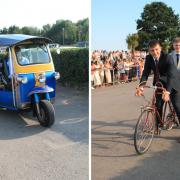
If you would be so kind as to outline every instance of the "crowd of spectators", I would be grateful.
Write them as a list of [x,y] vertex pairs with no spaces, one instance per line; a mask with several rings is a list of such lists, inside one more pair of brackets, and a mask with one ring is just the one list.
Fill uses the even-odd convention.
[[129,82],[138,80],[141,76],[144,66],[144,62],[146,54],[146,52],[142,51],[135,51],[131,52],[123,51],[109,51],[109,52],[104,50],[98,51],[100,50],[96,50],[92,52],[91,61],[91,77],[92,89],[99,87],[103,87],[121,83],[129,83]]

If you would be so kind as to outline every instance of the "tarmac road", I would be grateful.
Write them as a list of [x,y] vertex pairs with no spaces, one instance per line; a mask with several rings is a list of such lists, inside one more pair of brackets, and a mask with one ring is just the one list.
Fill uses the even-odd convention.
[[48,129],[40,126],[38,122],[33,118],[32,120],[31,114],[24,113],[18,115],[16,112],[0,110],[0,180],[73,180],[71,179],[80,180],[87,180],[89,176],[88,155],[88,106],[88,93],[66,88],[58,87],[57,93],[56,104],[55,102],[56,119],[55,123],[52,127]]
[[[163,131],[160,136],[155,138],[149,151],[144,155],[140,156],[136,155],[133,143],[133,135],[136,122],[140,112],[140,105],[144,104],[142,98],[138,98],[134,96],[135,87],[137,86],[137,82],[133,82],[128,84],[121,84],[116,86],[104,88],[100,88],[92,91],[92,180],[105,180],[109,179],[114,180],[180,180],[180,145],[177,141],[177,138],[180,138],[180,129],[177,128],[170,131]],[[151,91],[146,94],[150,96]]]

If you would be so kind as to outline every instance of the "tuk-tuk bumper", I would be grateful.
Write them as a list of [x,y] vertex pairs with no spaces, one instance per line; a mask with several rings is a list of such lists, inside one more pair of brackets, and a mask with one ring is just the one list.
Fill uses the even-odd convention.
[[54,89],[48,86],[44,86],[46,87],[37,87],[33,88],[33,90],[27,94],[29,95],[27,96],[31,96],[33,94],[46,93],[53,92],[54,90]]
[[39,103],[40,99],[41,98],[37,95],[39,94],[44,94],[44,98],[42,99],[45,99],[49,101],[51,100],[49,93],[54,91],[54,89],[48,86],[44,86],[46,87],[37,87],[33,88],[33,90],[27,95],[29,96],[33,96],[33,98],[35,102],[35,103]]

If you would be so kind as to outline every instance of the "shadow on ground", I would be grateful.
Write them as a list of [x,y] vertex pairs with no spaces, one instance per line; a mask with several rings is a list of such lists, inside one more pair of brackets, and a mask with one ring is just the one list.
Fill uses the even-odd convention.
[[37,121],[29,120],[32,122],[30,123],[26,120],[17,112],[13,111],[8,111],[10,110],[5,111],[1,110],[0,113],[0,139],[3,140],[19,138],[30,136],[40,133],[45,130],[45,128],[40,126],[38,122]]
[[[115,122],[110,122],[109,120],[105,121],[93,121],[92,124],[93,127],[91,132],[92,136],[92,146],[96,147],[100,149],[109,149],[114,146],[117,145],[124,144],[130,147],[128,148],[133,150],[131,151],[134,153],[127,155],[120,155],[119,156],[118,151],[116,155],[106,155],[103,153],[98,154],[93,152],[92,151],[92,156],[97,157],[108,157],[112,158],[121,157],[128,157],[137,156],[134,149],[134,131],[136,119],[131,119],[133,120],[121,120],[123,121],[112,120]],[[169,136],[163,135],[164,136],[159,135],[161,136],[155,136],[155,138],[157,141],[161,139],[170,140],[175,140],[178,138],[176,137]],[[111,146],[109,146],[109,143],[111,143]]]
[[[133,139],[134,125],[133,125],[135,121],[134,119],[132,120],[123,120],[121,121],[113,120],[113,122],[108,121],[93,121],[92,124],[93,128],[92,129],[92,147],[103,149],[109,149],[114,146],[122,144],[124,144],[130,147],[131,148],[135,147],[134,146],[132,142]],[[94,150],[92,153],[92,156],[97,157],[105,157],[109,158],[128,157],[135,156],[134,150],[132,154],[131,154],[123,156],[117,152],[117,153],[112,155],[111,152],[109,155],[109,150],[107,154],[106,155],[104,150],[103,154],[101,151],[98,155],[97,150],[95,154]]]
[[56,121],[55,125],[50,129],[58,133],[61,133],[71,140],[75,142],[85,143],[88,144],[89,126],[89,108],[88,103],[89,105],[88,96],[88,92],[86,91],[80,91],[68,88],[63,88],[62,91],[58,92],[57,96],[59,96],[59,98],[55,105],[56,113]]
[[[119,176],[112,177],[107,179],[116,180],[128,180],[133,178],[133,180],[170,180],[168,179],[174,180],[178,180],[180,176],[180,160],[179,156],[180,152],[180,143],[177,142],[178,136],[169,136],[164,130],[161,136],[155,136],[155,141],[167,140],[171,141],[171,147],[167,150],[162,150],[157,152],[151,153],[147,152],[147,154],[145,155],[138,156],[134,150],[133,137],[134,129],[136,121],[135,119],[130,120],[121,120],[123,121],[114,120],[111,123],[110,120],[100,121],[96,121],[96,120],[92,122],[93,127],[92,130],[92,148],[96,148],[98,150],[92,152],[92,157],[99,158],[105,158],[104,161],[107,159],[107,162],[109,162],[108,160],[112,160],[111,163],[113,162],[112,158],[117,162],[119,157],[123,162],[122,158],[129,158],[129,161],[132,157],[132,161],[139,160],[136,166],[125,171],[121,172]],[[123,149],[120,151],[112,150],[115,148],[119,148],[124,144],[128,150],[126,153]],[[120,164],[119,168],[122,170],[123,168],[123,164]],[[176,132],[180,129],[175,129]]]
[[147,158],[140,161],[137,166],[128,170],[124,172],[120,175],[109,179],[114,180],[128,180],[132,178],[134,179],[132,180],[145,180],[143,179],[150,180],[178,180],[180,176],[180,160],[179,156],[180,152],[180,145],[178,142],[174,141],[174,142],[169,150],[166,150],[153,154],[153,156]]
[[50,128],[45,128],[40,126],[36,118],[32,117],[32,113],[23,112],[20,114],[14,111],[0,111],[0,139],[12,139],[25,137],[34,135],[42,132],[46,130],[54,131],[54,132],[62,134],[71,140],[77,142],[88,143],[88,92],[80,91],[69,88],[58,87],[56,102],[54,106],[55,107],[56,117],[55,124]]

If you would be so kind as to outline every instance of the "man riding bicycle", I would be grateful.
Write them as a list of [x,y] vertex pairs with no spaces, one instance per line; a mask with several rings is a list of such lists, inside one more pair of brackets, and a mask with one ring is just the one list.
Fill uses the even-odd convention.
[[[152,70],[154,75],[153,81],[153,85],[156,85],[157,82],[161,82],[164,88],[168,87],[167,86],[167,70],[168,66],[167,61],[167,54],[165,54],[162,50],[160,43],[158,40],[151,40],[148,45],[149,55],[146,56],[144,68],[140,81],[140,84],[145,81],[147,81],[148,78]],[[162,117],[162,111],[164,102],[162,98],[162,92],[158,92],[157,94],[156,92],[156,106],[158,110],[160,116]],[[141,84],[136,90],[136,96],[141,96],[143,92],[143,85],[145,84]],[[160,121],[156,116],[156,126],[157,128],[161,126]],[[167,94],[170,93],[166,91],[163,96],[167,93]]]

